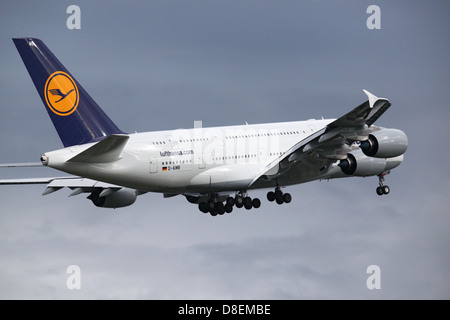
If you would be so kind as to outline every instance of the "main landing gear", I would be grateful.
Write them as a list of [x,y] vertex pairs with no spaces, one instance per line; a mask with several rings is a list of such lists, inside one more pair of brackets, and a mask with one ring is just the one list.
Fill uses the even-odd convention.
[[230,213],[233,211],[233,207],[240,208],[244,207],[245,209],[249,210],[253,208],[258,208],[262,205],[260,199],[256,198],[251,198],[243,192],[239,192],[235,197],[228,197],[224,203],[218,200],[217,196],[213,195],[209,198],[207,202],[199,202],[199,210],[204,213],[209,213],[213,216],[222,215],[226,213]]
[[[245,208],[247,211],[253,208],[258,209],[261,205],[261,200],[258,198],[252,198],[248,196],[246,191],[244,190],[237,193],[235,197],[231,197],[226,198],[222,197],[217,194],[210,194],[208,200],[200,202],[198,206],[199,210],[204,213],[209,213],[213,216],[222,215],[226,213],[231,213],[234,208]],[[271,202],[276,201],[277,204],[289,203],[293,200],[289,193],[283,193],[278,185],[277,186],[274,191],[267,192],[267,199]],[[192,199],[192,201],[199,200],[198,199]]]
[[376,193],[380,196],[382,195],[386,195],[390,193],[390,188],[386,185],[384,185],[384,183],[385,177],[384,179],[385,174],[380,174],[379,176],[378,174],[379,181],[379,185],[376,189]]
[[277,186],[274,192],[272,191],[268,192],[267,195],[267,199],[271,202],[276,201],[276,203],[280,205],[284,203],[290,203],[292,199],[291,195],[288,193],[284,193],[279,189],[281,188]]

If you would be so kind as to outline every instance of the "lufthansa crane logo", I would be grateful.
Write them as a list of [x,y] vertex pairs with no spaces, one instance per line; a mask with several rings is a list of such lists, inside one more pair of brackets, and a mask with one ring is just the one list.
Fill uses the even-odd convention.
[[66,73],[61,71],[57,71],[50,75],[47,80],[44,88],[46,102],[51,111],[56,114],[62,116],[67,116],[73,113],[77,109],[79,101],[79,94],[78,89],[74,81],[71,76]]

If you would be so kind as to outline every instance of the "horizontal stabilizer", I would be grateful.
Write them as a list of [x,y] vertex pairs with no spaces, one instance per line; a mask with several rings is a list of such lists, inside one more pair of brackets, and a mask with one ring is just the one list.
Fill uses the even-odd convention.
[[103,140],[95,144],[89,148],[68,160],[68,162],[84,162],[101,163],[105,163],[112,162],[118,159],[130,136],[124,135],[111,135]]
[[27,163],[14,163],[0,164],[0,167],[9,167],[7,168],[16,167],[41,167],[44,165],[40,162],[31,162]]
[[12,185],[31,184],[47,184],[51,182],[56,179],[62,180],[66,179],[70,179],[72,177],[45,177],[41,178],[32,178],[12,179],[0,179],[0,185]]

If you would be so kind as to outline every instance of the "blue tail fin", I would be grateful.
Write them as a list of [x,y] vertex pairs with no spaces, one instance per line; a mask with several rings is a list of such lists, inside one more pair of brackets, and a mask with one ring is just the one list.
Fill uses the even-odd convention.
[[41,40],[32,38],[12,39],[31,77],[64,146],[67,147],[101,140],[106,137],[112,134],[124,134],[102,110],[74,78],[45,45]]

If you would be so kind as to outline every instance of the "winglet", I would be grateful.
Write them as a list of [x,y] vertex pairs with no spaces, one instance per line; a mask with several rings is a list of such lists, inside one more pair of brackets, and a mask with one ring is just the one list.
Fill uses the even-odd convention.
[[386,98],[381,98],[376,96],[368,91],[364,89],[363,90],[366,95],[367,95],[369,104],[369,108],[371,109],[370,113],[367,115],[366,119],[366,123],[369,127],[370,126],[392,105],[391,104]]
[[370,108],[372,109],[375,103],[379,98],[373,94],[368,91],[364,89],[363,88],[363,92],[367,95],[369,102]]

